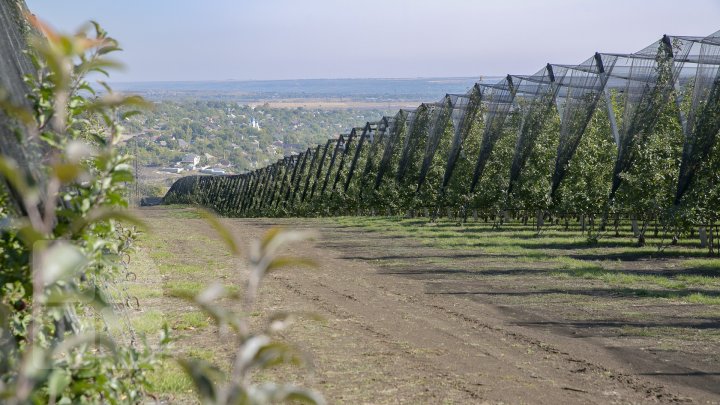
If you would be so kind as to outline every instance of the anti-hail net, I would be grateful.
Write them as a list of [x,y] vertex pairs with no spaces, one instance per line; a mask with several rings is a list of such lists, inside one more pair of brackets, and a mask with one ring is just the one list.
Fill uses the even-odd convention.
[[634,149],[636,145],[643,142],[653,131],[664,106],[672,92],[681,68],[677,63],[673,63],[673,57],[680,59],[686,58],[690,47],[684,44],[669,44],[666,37],[636,53],[624,55],[618,54],[600,54],[603,65],[614,65],[607,85],[620,98],[622,122],[617,129],[618,139],[616,139],[618,150],[613,175],[610,197],[611,202],[622,182],[621,174],[627,172],[634,162]]
[[387,142],[380,164],[379,164],[374,186],[375,191],[381,184],[386,172],[388,172],[391,165],[394,152],[398,145],[401,134],[406,131],[408,119],[410,112],[401,109],[390,122]]
[[683,118],[682,126],[685,137],[675,200],[675,205],[679,204],[683,196],[691,186],[693,178],[701,164],[715,147],[720,129],[720,31],[705,38],[677,37],[672,38],[672,43],[680,43],[687,44],[691,49],[687,57],[683,60],[676,56],[675,63],[682,69],[679,76],[679,90],[681,94],[680,101],[681,106],[689,106]]
[[434,109],[434,105],[422,103],[409,117],[409,124],[406,133],[396,174],[396,179],[399,183],[404,179],[409,170],[418,147],[421,142],[421,138],[425,135],[425,131]]
[[375,170],[378,165],[378,154],[385,149],[388,143],[388,135],[390,123],[395,119],[392,117],[383,117],[377,124],[377,130],[373,137],[370,140],[371,144],[368,153],[368,157],[365,163],[361,176],[361,192],[363,192],[370,179],[370,174]]
[[[636,164],[635,153],[653,133],[663,114],[676,102],[684,137],[675,201],[678,205],[691,187],[694,177],[717,145],[720,128],[720,32],[706,37],[665,36],[637,53],[629,54],[600,53],[577,65],[552,64],[532,76],[509,76],[496,84],[478,83],[465,95],[448,95],[436,104],[423,104],[413,111],[401,110],[395,117],[387,117],[362,129],[357,129],[301,154],[283,159],[272,165],[237,177],[208,177],[179,180],[168,193],[166,200],[183,199],[237,214],[259,212],[306,200],[335,187],[342,179],[346,190],[368,190],[374,177],[376,191],[385,177],[394,177],[403,192],[435,181],[443,169],[441,190],[464,199],[470,181],[470,191],[474,192],[497,143],[509,148],[515,143],[508,184],[510,188],[520,177],[547,119],[556,107],[560,120],[557,151],[552,172],[551,195],[555,193],[562,182],[601,97],[605,98],[609,121],[617,149],[610,197],[612,202],[625,174]],[[510,128],[506,128],[509,114],[516,115],[518,122],[517,138],[500,140]],[[471,177],[463,174],[474,169]]]
[[340,153],[339,163],[338,163],[334,181],[333,183],[332,190],[335,191],[338,183],[344,174],[345,170],[345,166],[347,157],[351,150],[355,147],[357,135],[359,133],[363,130],[360,128],[353,128],[350,133],[346,136],[346,140],[343,144]]
[[603,66],[599,58],[593,57],[578,65],[551,65],[557,76],[557,82],[559,86],[556,97],[556,104],[560,119],[560,128],[558,149],[552,178],[551,191],[551,196],[554,196],[566,173],[570,161],[575,153],[600,99],[603,94],[608,75],[612,70],[612,66]]
[[321,154],[323,146],[318,144],[314,150],[313,155],[308,171],[305,181],[302,193],[300,198],[300,202],[304,202],[309,190],[312,180],[316,177],[317,167],[317,163]]
[[325,177],[322,188],[319,195],[324,195],[329,184],[332,180],[333,173],[337,173],[336,163],[339,159],[338,154],[342,153],[345,147],[345,141],[348,134],[344,134],[339,136],[336,141],[335,146],[332,151],[331,157],[325,174]]
[[329,139],[324,146],[318,164],[317,169],[315,173],[310,194],[310,198],[313,198],[316,192],[321,186],[324,171],[327,166],[328,153],[332,153],[332,146],[336,141],[332,139]]
[[356,146],[350,167],[348,171],[343,189],[346,193],[354,176],[358,162],[362,153],[367,144],[374,135],[376,125],[369,122],[367,122],[361,133]]
[[483,173],[488,160],[497,141],[500,137],[507,117],[511,109],[515,95],[513,80],[509,75],[507,78],[493,85],[487,85],[481,84],[485,89],[482,101],[482,105],[484,112],[484,126],[482,139],[470,189],[470,193],[474,191]]
[[536,141],[543,129],[553,108],[555,108],[555,94],[558,87],[556,83],[556,75],[549,65],[532,76],[516,76],[516,91],[515,102],[522,117],[522,122],[516,143],[510,174],[508,193],[512,191],[513,186],[519,178],[522,171],[532,151]]
[[441,188],[443,192],[450,181],[465,140],[470,132],[472,125],[475,120],[481,104],[483,88],[476,83],[466,95],[451,95],[453,108],[451,116],[454,130],[453,137],[448,153],[446,165]]
[[422,186],[429,171],[434,157],[440,144],[441,139],[451,118],[453,110],[453,101],[458,99],[447,94],[441,102],[435,105],[435,111],[432,124],[428,133],[425,152],[417,184],[418,192]]

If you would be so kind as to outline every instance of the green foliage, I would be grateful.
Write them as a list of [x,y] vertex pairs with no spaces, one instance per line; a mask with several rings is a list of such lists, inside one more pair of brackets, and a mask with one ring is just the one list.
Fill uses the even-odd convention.
[[[182,358],[177,361],[190,377],[202,402],[206,404],[261,404],[294,401],[312,404],[325,404],[323,397],[317,392],[292,385],[271,383],[256,384],[252,382],[252,376],[256,371],[284,365],[305,365],[305,359],[299,351],[286,343],[276,340],[272,336],[289,327],[298,316],[307,316],[307,314],[289,313],[277,313],[270,316],[264,328],[259,331],[252,331],[248,315],[253,313],[259,287],[266,274],[291,266],[314,266],[312,261],[279,255],[279,251],[285,244],[308,238],[308,233],[272,229],[250,247],[251,268],[245,293],[242,299],[221,285],[215,284],[196,295],[194,301],[206,315],[218,324],[222,338],[234,337],[237,343],[237,350],[228,375],[224,373],[219,366],[197,357]],[[237,243],[230,232],[214,218],[208,218],[211,224],[219,233],[232,251],[237,252]],[[222,299],[240,300],[241,312],[222,308],[218,303]]]
[[[94,403],[105,401],[112,403],[137,403],[149,387],[148,373],[158,361],[159,353],[136,339],[115,338],[112,312],[123,298],[112,294],[104,287],[126,276],[120,259],[130,251],[135,236],[137,221],[126,212],[125,184],[132,179],[128,156],[118,153],[116,146],[123,129],[118,120],[119,110],[130,111],[145,104],[140,98],[115,95],[107,86],[105,95],[96,95],[86,78],[89,73],[107,74],[107,69],[118,65],[106,56],[120,48],[96,22],[91,37],[84,30],[70,36],[56,33],[33,17],[28,17],[43,36],[31,37],[32,50],[29,54],[37,73],[26,77],[31,107],[3,105],[4,111],[22,123],[26,142],[40,142],[46,156],[36,178],[22,172],[10,156],[0,156],[0,173],[14,196],[3,200],[2,213],[6,222],[0,240],[0,314],[0,343],[3,349],[0,365],[0,395],[6,403]],[[160,340],[161,347],[169,342],[165,331]]]

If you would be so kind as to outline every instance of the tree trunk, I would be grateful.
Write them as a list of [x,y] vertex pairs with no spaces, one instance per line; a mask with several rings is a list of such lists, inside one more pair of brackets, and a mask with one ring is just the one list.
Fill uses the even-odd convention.
[[620,236],[619,229],[620,218],[620,214],[616,214],[614,224],[615,236],[618,237]]
[[659,227],[657,219],[657,217],[655,217],[654,222],[654,235],[656,238],[659,234]]

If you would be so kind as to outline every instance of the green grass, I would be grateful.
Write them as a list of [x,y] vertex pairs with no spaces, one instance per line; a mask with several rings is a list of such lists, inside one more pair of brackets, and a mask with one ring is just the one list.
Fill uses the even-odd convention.
[[179,298],[184,299],[191,300],[204,288],[204,284],[199,282],[191,281],[168,281],[164,286],[164,290],[163,292],[164,296]]
[[[636,246],[636,241],[629,231],[629,224],[623,224],[620,229],[622,237],[608,235],[600,239],[597,244],[589,244],[576,225],[566,232],[563,225],[549,227],[539,232],[531,225],[512,222],[494,228],[492,223],[474,222],[459,224],[455,221],[441,219],[436,222],[430,222],[426,219],[409,219],[378,217],[342,217],[336,219],[339,224],[382,233],[386,235],[412,238],[429,247],[442,249],[469,250],[487,255],[495,261],[515,266],[519,263],[535,264],[541,269],[548,271],[551,277],[565,280],[580,279],[597,281],[611,288],[621,288],[635,296],[665,298],[684,302],[717,305],[720,298],[689,289],[720,288],[720,259],[707,259],[705,250],[697,248],[697,241],[681,240],[680,246],[657,248],[668,241],[650,232],[646,235],[647,245],[640,248]],[[634,274],[632,270],[613,270],[613,264],[621,264],[626,260],[664,258],[678,261],[678,266],[666,270],[668,274]],[[382,266],[394,265],[389,261]]]
[[684,261],[683,265],[689,268],[696,269],[709,272],[717,272],[717,275],[720,276],[720,258],[712,259],[704,259],[696,258],[694,259],[689,259]]
[[150,310],[133,317],[131,321],[133,327],[136,332],[141,334],[152,335],[160,331],[162,325],[166,320],[164,314],[157,310]]
[[127,292],[130,297],[135,297],[139,299],[156,298],[162,297],[162,290],[148,284],[128,283],[127,286]]
[[154,372],[150,374],[149,379],[155,393],[172,393],[176,394],[181,393],[190,393],[193,389],[193,385],[190,379],[180,367],[174,361],[168,360],[162,362],[158,368]]
[[200,211],[196,207],[189,205],[168,205],[167,208],[169,208],[166,212],[167,215],[172,218],[183,219],[201,219]]
[[184,354],[185,357],[199,359],[207,361],[212,361],[215,357],[215,352],[207,349],[193,348],[189,348]]
[[720,305],[720,296],[709,296],[705,294],[701,293],[694,293],[684,298],[688,302],[696,304],[715,305]]
[[169,264],[159,263],[158,267],[161,273],[165,275],[170,274],[187,274],[191,275],[206,272],[208,266],[201,266],[189,264],[183,264],[177,263]]
[[207,327],[209,324],[209,319],[208,315],[198,311],[188,312],[180,314],[172,323],[173,329],[180,330],[186,330],[201,329]]

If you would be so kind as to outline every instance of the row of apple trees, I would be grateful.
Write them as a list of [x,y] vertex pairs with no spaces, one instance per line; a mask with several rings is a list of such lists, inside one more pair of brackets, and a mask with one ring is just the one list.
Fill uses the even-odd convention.
[[478,82],[467,94],[453,95],[361,126],[297,155],[288,156],[274,164],[246,174],[230,176],[188,176],[177,181],[165,197],[165,203],[192,203],[206,206],[228,216],[325,216],[354,214],[482,217],[500,221],[512,217],[536,221],[539,226],[550,221],[580,220],[594,238],[614,230],[622,221],[631,220],[640,244],[649,228],[660,229],[674,239],[687,235],[697,235],[713,249],[720,205],[720,148],[716,147],[720,122],[720,77],[717,65],[720,37],[692,38],[666,36],[639,52],[625,55],[599,53],[575,66],[549,64],[532,76],[510,76],[497,83]]

